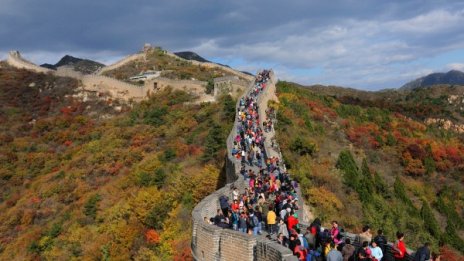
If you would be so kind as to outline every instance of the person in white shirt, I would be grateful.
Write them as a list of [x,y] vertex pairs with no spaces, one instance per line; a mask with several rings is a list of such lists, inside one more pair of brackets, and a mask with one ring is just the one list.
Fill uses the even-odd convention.
[[369,247],[371,251],[371,256],[375,258],[379,261],[382,260],[383,256],[383,253],[381,249],[377,244],[375,241],[372,241],[370,246]]

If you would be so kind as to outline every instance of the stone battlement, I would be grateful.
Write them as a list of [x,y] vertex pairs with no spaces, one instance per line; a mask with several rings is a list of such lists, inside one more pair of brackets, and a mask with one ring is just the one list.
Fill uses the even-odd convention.
[[53,70],[35,65],[35,64],[27,60],[22,57],[19,51],[10,51],[7,59],[7,63],[12,66],[17,68],[29,70],[40,73],[44,73],[53,72]]

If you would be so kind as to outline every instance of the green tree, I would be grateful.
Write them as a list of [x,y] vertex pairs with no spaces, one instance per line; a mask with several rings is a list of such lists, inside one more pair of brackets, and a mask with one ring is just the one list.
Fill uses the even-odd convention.
[[222,98],[223,110],[223,120],[233,122],[235,117],[235,103],[233,99],[230,95],[226,95]]
[[392,134],[393,133],[388,133],[386,141],[386,145],[391,146],[395,146],[397,144],[397,140],[396,139]]
[[441,233],[440,234],[440,229],[437,221],[428,203],[424,200],[422,202],[422,207],[420,211],[420,213],[421,217],[424,222],[424,224],[428,231],[433,237],[438,238],[440,237]]
[[339,155],[336,165],[336,167],[343,171],[343,175],[344,183],[357,191],[357,189],[359,186],[360,180],[359,182],[360,176],[359,171],[356,163],[350,151],[346,150],[343,150]]
[[88,199],[84,206],[84,214],[89,217],[90,217],[94,220],[96,219],[98,207],[98,202],[101,201],[101,197],[99,194],[95,194]]
[[205,141],[205,149],[204,153],[202,157],[203,162],[207,162],[213,159],[217,158],[217,154],[224,145],[224,142],[221,128],[218,124],[214,122],[210,130],[209,131]]
[[305,155],[312,155],[317,149],[317,145],[307,139],[300,137],[296,137],[292,142],[290,145],[290,150],[297,153],[302,156]]
[[206,91],[204,91],[208,94],[211,94],[214,90],[214,83],[213,79],[209,79],[207,82],[206,89]]

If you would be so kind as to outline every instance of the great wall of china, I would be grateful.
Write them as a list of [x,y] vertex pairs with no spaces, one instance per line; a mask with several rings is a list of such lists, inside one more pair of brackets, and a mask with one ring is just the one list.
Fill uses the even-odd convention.
[[[191,247],[194,260],[199,261],[240,260],[269,261],[298,261],[297,257],[293,255],[291,250],[261,235],[256,236],[243,233],[229,229],[224,229],[218,226],[210,224],[204,221],[204,217],[213,217],[220,208],[219,199],[222,195],[232,198],[232,188],[236,187],[242,192],[247,185],[243,177],[240,173],[240,164],[231,154],[234,139],[238,123],[237,116],[236,118],[233,127],[227,139],[226,174],[226,180],[227,184],[223,187],[209,195],[196,205],[192,213],[192,238]],[[259,114],[263,116],[268,107],[268,102],[271,100],[277,101],[276,92],[276,78],[272,71],[270,80],[264,92],[258,97]],[[270,141],[275,134],[273,130],[266,138],[265,146],[266,154],[272,156],[278,156],[282,161],[282,155],[278,146],[271,146]],[[309,225],[309,218],[305,210],[306,206],[299,190],[298,194],[304,209],[298,213],[300,220],[300,230],[304,232]],[[353,233],[345,232],[345,238],[350,238],[354,245],[358,247],[362,244],[358,235]],[[392,245],[390,242],[386,247],[387,251],[384,255],[386,260],[394,260]],[[405,261],[413,261],[413,254],[406,254]],[[241,97],[245,97],[251,88],[249,88]],[[240,99],[238,99],[236,108],[238,108]],[[260,127],[263,128],[261,121]]]
[[[30,70],[39,73],[50,73],[62,77],[68,77],[76,79],[80,81],[84,91],[103,93],[107,93],[116,98],[128,101],[130,100],[139,101],[147,98],[150,93],[154,93],[169,86],[174,89],[186,91],[196,97],[199,102],[210,102],[215,101],[216,97],[223,92],[217,90],[220,86],[215,85],[215,89],[212,95],[205,93],[207,82],[194,80],[175,80],[162,77],[159,77],[148,80],[142,85],[137,85],[122,81],[102,75],[103,73],[114,69],[134,61],[146,58],[146,52],[142,52],[126,57],[119,61],[111,65],[104,67],[95,74],[83,74],[74,70],[69,67],[60,67],[57,71],[46,68],[37,65],[24,59],[18,51],[11,51],[7,59],[7,63],[11,66],[18,68]],[[192,64],[209,68],[219,68],[237,77],[252,81],[253,77],[224,66],[212,63],[203,63],[195,61],[186,60],[166,51],[165,54]],[[231,91],[232,96],[236,97],[237,90],[241,92],[243,88],[239,88],[235,84]]]

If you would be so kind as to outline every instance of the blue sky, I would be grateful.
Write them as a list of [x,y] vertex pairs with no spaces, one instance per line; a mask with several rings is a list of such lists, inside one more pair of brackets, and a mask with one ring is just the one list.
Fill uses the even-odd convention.
[[424,0],[337,0],[327,1],[303,0],[281,1],[242,0],[228,1],[206,0],[136,0],[132,1],[96,0],[0,0],[0,58],[5,58],[7,51],[14,49],[21,51],[25,57],[37,63],[54,63],[65,54],[97,60],[108,64],[122,57],[140,50],[144,43],[151,43],[171,51],[191,50],[210,60],[231,65],[235,68],[254,72],[260,68],[273,68],[280,79],[293,81],[304,84],[330,84],[369,90],[398,87],[411,80],[432,72],[454,69],[464,70],[464,1]]

